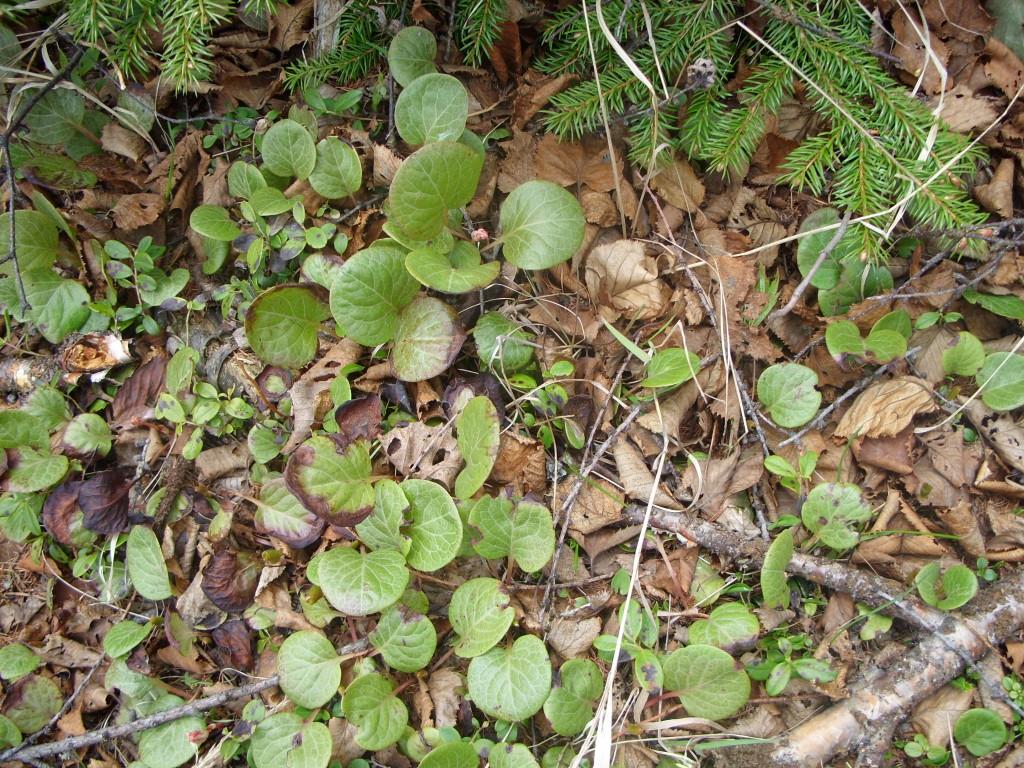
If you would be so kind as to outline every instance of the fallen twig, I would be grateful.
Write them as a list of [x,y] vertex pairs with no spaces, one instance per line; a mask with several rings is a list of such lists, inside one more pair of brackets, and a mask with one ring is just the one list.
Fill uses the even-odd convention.
[[0,762],[15,760],[26,762],[61,754],[129,735],[185,717],[210,710],[234,700],[251,696],[276,686],[279,680],[278,675],[270,677],[245,686],[234,688],[201,698],[180,706],[160,712],[120,725],[104,728],[55,742],[25,748],[15,747],[0,754]]
[[[765,764],[788,766],[815,766],[827,763],[830,757],[851,750],[873,753],[879,728],[893,729],[918,703],[969,666],[978,673],[993,692],[1001,690],[999,683],[990,679],[975,663],[994,648],[995,644],[1024,625],[1024,570],[988,589],[966,616],[958,617],[933,608],[912,595],[899,583],[841,563],[796,552],[791,559],[785,570],[891,614],[924,631],[925,636],[876,687],[870,675],[855,690],[855,695],[797,729]],[[649,521],[652,527],[673,531],[717,554],[731,557],[743,570],[756,571],[762,566],[767,547],[763,542],[732,533],[688,513],[656,510]],[[644,509],[634,505],[626,514],[632,522],[643,518]]]

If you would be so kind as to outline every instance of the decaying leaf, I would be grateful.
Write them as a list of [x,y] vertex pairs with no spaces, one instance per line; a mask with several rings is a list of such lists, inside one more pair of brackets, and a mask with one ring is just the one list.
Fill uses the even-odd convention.
[[663,169],[651,179],[651,186],[659,196],[668,203],[685,212],[692,213],[696,211],[704,200],[705,188],[703,184],[697,177],[693,169],[687,161],[680,158],[671,165]]
[[654,504],[670,509],[680,509],[681,505],[660,488],[655,489],[654,475],[648,467],[641,453],[632,443],[625,439],[619,439],[613,447],[612,452],[615,460],[620,481],[629,497],[639,502],[646,504],[653,497]]
[[621,179],[622,167],[622,157],[617,155],[614,168],[609,156],[608,145],[602,136],[592,135],[580,142],[561,141],[554,134],[548,133],[540,140],[536,152],[535,160],[537,177],[568,187],[583,185],[596,192],[608,192],[614,189],[617,175]]
[[643,243],[633,240],[620,240],[593,248],[587,258],[585,276],[587,287],[594,305],[608,315],[607,319],[615,320],[622,315],[628,320],[644,320],[658,317],[667,306],[670,292],[658,276],[656,260],[646,255]]
[[207,564],[202,574],[202,590],[214,605],[226,612],[240,612],[252,604],[259,580],[262,567],[262,559],[251,553],[237,551],[228,544],[218,550]]
[[502,431],[498,455],[491,473],[491,481],[497,485],[508,485],[517,493],[543,493],[547,483],[545,451],[543,445],[537,440],[514,431]]
[[463,464],[451,423],[432,427],[417,421],[407,425],[393,428],[381,436],[381,444],[386,457],[396,470],[406,476],[427,480],[435,480],[450,489]]
[[[584,482],[570,512],[570,528],[577,533],[584,535],[597,531],[609,525],[621,522],[625,501],[620,492],[604,480],[587,478]],[[559,484],[554,498],[561,504],[576,484],[576,478],[571,478]]]
[[852,436],[875,437],[897,435],[918,415],[934,411],[937,407],[934,402],[931,385],[918,377],[903,376],[874,384],[861,393],[841,420],[835,431],[835,436],[843,438]]
[[361,346],[348,339],[340,339],[327,350],[292,386],[289,392],[292,401],[293,413],[293,429],[281,452],[288,455],[311,434],[311,427],[325,415],[330,406],[329,388],[341,369],[356,362],[362,353]]

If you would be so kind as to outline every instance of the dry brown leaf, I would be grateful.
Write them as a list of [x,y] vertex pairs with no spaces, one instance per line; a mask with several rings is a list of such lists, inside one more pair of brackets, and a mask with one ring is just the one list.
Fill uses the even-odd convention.
[[[926,93],[935,94],[943,91],[943,73],[950,56],[949,49],[941,39],[934,35],[930,35],[915,12],[912,18],[910,12],[904,7],[892,15],[892,23],[895,36],[894,54],[898,57],[902,69],[905,74],[903,80],[909,84],[916,84],[920,80]],[[938,68],[941,64],[943,71]]]
[[552,78],[541,79],[535,83],[536,77],[531,77],[528,71],[525,81],[517,90],[513,103],[513,116],[512,125],[514,130],[521,130],[531,118],[539,112],[549,100],[576,79],[576,75],[562,75]]
[[298,0],[298,2],[283,5],[275,11],[270,20],[269,41],[271,46],[282,53],[287,51],[292,47],[307,40],[309,36],[308,23],[313,13],[314,7],[314,0]]
[[1013,214],[1013,186],[1015,161],[1011,158],[1003,158],[998,165],[989,184],[979,185],[974,188],[975,198],[988,210],[1004,218],[1011,218]]
[[1024,427],[1019,426],[1009,415],[995,413],[977,399],[966,405],[965,411],[971,421],[1004,462],[1020,472],[1024,472]]
[[692,213],[698,210],[705,197],[705,188],[687,161],[678,158],[674,164],[663,169],[651,179],[651,186],[663,200],[685,212]]
[[498,189],[505,193],[511,193],[517,186],[537,177],[534,168],[534,156],[536,144],[536,136],[532,133],[513,129],[511,139],[498,144],[505,155],[500,162],[497,183]]
[[948,745],[954,724],[960,715],[970,708],[973,696],[973,689],[964,689],[949,685],[945,686],[929,696],[914,710],[911,720],[915,728],[926,736],[930,744],[942,747]]
[[587,257],[585,272],[585,280],[593,304],[603,311],[609,320],[615,320],[624,315],[628,320],[643,320],[656,318],[666,309],[670,296],[669,288],[659,279],[656,260],[646,255],[643,243],[632,240],[621,240],[596,247]]
[[[603,480],[586,479],[570,513],[570,528],[580,534],[589,534],[611,524],[619,523],[622,519],[622,510],[626,500],[611,484]],[[566,498],[577,481],[571,477],[558,485],[556,497],[560,502]]]
[[162,196],[150,193],[137,193],[119,197],[111,212],[117,227],[122,230],[128,232],[151,224],[158,219],[165,208],[165,202]]
[[247,443],[238,441],[214,447],[202,451],[195,460],[196,467],[203,482],[207,483],[237,471],[247,469],[251,459]]
[[908,474],[913,471],[912,460],[910,454],[910,450],[913,443],[913,427],[909,424],[903,431],[896,435],[886,437],[868,438],[861,438],[854,441],[852,446],[855,459],[860,465],[874,467],[899,474]]
[[[955,132],[970,132],[988,128],[998,117],[1000,110],[994,98],[974,93],[966,84],[959,84],[950,91],[943,95],[940,117]],[[928,102],[934,108],[940,102],[937,96]]]
[[356,742],[355,738],[359,729],[346,718],[332,717],[328,722],[328,728],[331,735],[332,745],[331,759],[339,761],[341,765],[346,765],[364,755],[366,750]]
[[614,227],[619,221],[619,214],[610,194],[588,190],[582,194],[581,201],[586,221],[602,227]]
[[689,489],[705,514],[712,518],[717,518],[723,511],[728,501],[732,495],[750,488],[759,481],[764,471],[763,458],[760,447],[752,445],[740,451],[735,451],[729,457],[698,461],[700,472],[691,460],[682,478],[682,485]]
[[845,413],[835,431],[835,436],[840,438],[854,436],[874,437],[895,435],[901,432],[918,414],[931,412],[936,409],[931,386],[924,380],[910,376],[903,376],[872,385],[858,396],[852,407]]
[[146,153],[147,145],[144,139],[136,133],[116,122],[112,121],[103,126],[101,137],[101,145],[104,150],[127,158],[133,161],[138,161]]
[[1021,87],[1024,82],[1024,63],[1003,43],[993,36],[988,36],[985,51],[988,56],[988,61],[984,66],[984,71],[994,84],[1001,89],[1007,98],[1014,99],[1018,97]]
[[665,508],[678,510],[682,506],[660,488],[654,489],[654,477],[639,450],[627,439],[621,438],[615,442],[612,450],[620,481],[629,497],[644,504],[648,503],[653,490],[654,503]]
[[601,620],[595,616],[586,620],[557,618],[552,621],[546,637],[548,645],[565,660],[587,654],[601,630]]
[[510,431],[504,431],[501,435],[498,455],[490,477],[492,483],[496,485],[508,485],[517,493],[543,493],[547,483],[545,451],[542,444],[533,438]]
[[348,339],[341,339],[334,344],[291,386],[289,393],[292,401],[293,415],[293,429],[281,452],[288,455],[310,435],[313,424],[322,419],[331,405],[328,388],[341,369],[358,361],[362,353],[362,347]]
[[428,688],[434,707],[436,728],[456,726],[460,704],[466,686],[461,675],[451,668],[442,668],[432,673],[429,678]]
[[374,186],[383,187],[389,186],[402,162],[401,158],[391,149],[385,145],[373,143],[372,148],[372,175]]
[[548,180],[566,187],[584,185],[595,192],[609,192],[616,188],[616,178],[622,179],[622,158],[618,154],[613,168],[606,141],[598,136],[590,136],[579,143],[559,141],[555,134],[547,133],[539,142],[535,156],[536,173],[538,178]]
[[463,463],[451,424],[443,424],[432,428],[418,421],[407,425],[393,428],[381,436],[381,444],[388,459],[398,472],[404,476],[437,481],[450,489]]

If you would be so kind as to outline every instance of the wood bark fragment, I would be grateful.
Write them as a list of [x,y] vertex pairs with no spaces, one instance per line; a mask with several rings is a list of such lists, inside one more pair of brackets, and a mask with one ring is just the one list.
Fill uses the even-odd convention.
[[[720,756],[729,766],[768,765],[796,768],[825,765],[834,757],[845,753],[858,754],[858,765],[868,768],[879,765],[892,732],[916,705],[969,667],[984,673],[976,664],[1000,642],[1024,627],[1024,570],[1007,574],[1002,580],[983,591],[959,617],[936,610],[909,594],[903,585],[838,562],[795,553],[786,570],[883,610],[923,630],[914,646],[885,671],[868,674],[851,687],[851,695],[792,731],[780,745],[723,749]],[[677,533],[711,551],[731,558],[748,571],[761,567],[767,547],[757,539],[744,539],[686,513],[656,511],[651,518],[651,526]],[[642,520],[644,510],[632,507],[627,517]],[[994,681],[986,680],[991,690]]]

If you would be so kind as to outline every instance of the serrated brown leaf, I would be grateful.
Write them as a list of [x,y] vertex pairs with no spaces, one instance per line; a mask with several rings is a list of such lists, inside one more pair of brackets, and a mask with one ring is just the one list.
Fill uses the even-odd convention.
[[537,178],[551,181],[565,187],[584,185],[594,192],[609,192],[615,188],[617,178],[622,179],[622,158],[618,154],[613,167],[606,140],[598,136],[590,136],[581,142],[560,141],[554,134],[548,133],[540,141],[536,149],[535,162]]
[[432,427],[418,421],[406,425],[393,428],[382,436],[380,442],[387,459],[401,475],[427,480],[435,480],[450,490],[463,463],[450,423]]
[[134,423],[152,417],[152,410],[160,394],[164,389],[167,358],[163,356],[157,356],[139,366],[128,378],[117,391],[110,409],[114,426],[130,426]]
[[312,426],[321,419],[330,407],[329,387],[341,369],[358,361],[362,353],[361,346],[347,339],[341,339],[330,347],[322,357],[302,375],[292,386],[289,392],[293,408],[293,425],[292,432],[282,449],[282,453],[289,454],[310,435]]
[[705,194],[705,188],[688,162],[680,158],[671,165],[663,169],[651,179],[651,186],[658,195],[666,202],[685,212],[692,213],[697,211],[704,200]]
[[222,667],[235,669],[245,672],[251,672],[254,667],[254,638],[251,630],[245,621],[238,619],[234,619],[226,622],[212,631],[211,635],[214,642],[212,650],[215,658]]

